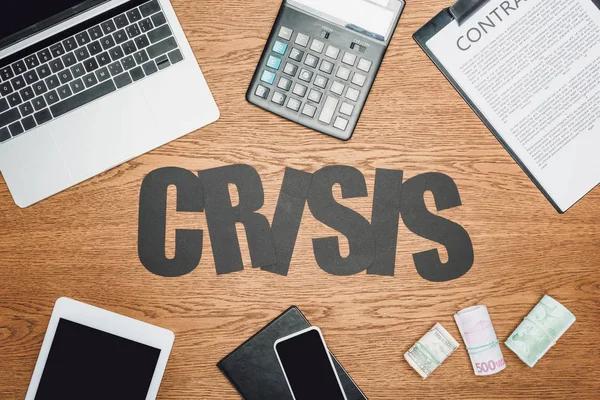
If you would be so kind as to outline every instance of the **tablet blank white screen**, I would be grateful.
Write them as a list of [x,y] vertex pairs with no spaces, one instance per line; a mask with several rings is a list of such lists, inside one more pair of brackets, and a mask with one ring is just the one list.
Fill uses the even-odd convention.
[[98,399],[125,400],[142,400],[146,398],[161,350],[70,321],[61,318],[58,325],[36,394],[35,400],[72,400],[79,399],[94,400]]

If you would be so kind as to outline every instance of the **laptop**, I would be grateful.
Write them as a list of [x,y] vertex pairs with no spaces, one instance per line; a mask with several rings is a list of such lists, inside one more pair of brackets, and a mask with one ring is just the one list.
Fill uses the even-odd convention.
[[42,1],[22,0],[11,3],[0,26],[0,170],[17,205],[26,207],[215,121],[220,117],[218,109],[169,0],[62,0]]

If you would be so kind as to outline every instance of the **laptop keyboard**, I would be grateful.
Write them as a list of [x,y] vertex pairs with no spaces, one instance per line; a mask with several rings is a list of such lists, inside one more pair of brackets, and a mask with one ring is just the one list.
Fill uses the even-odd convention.
[[4,66],[0,60],[0,142],[4,142],[113,92],[123,88],[183,60],[183,56],[157,0],[147,2],[134,0],[68,30],[69,37],[64,38],[64,33],[58,34],[62,37],[43,49],[33,51],[16,61]]

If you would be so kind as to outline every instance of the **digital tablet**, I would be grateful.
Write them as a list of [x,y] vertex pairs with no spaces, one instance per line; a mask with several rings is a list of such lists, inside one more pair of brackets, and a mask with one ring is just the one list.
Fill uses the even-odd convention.
[[77,399],[96,400],[152,400],[156,399],[159,388],[174,341],[174,335],[171,331],[67,298],[60,298],[56,302],[25,400],[73,400]]

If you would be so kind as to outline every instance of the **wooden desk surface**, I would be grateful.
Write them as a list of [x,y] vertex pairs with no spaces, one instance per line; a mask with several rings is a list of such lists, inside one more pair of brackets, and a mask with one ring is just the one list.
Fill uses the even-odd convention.
[[[291,304],[299,306],[312,323],[321,327],[332,350],[370,399],[416,399],[597,398],[600,389],[598,324],[600,320],[600,190],[596,189],[564,216],[555,211],[410,37],[418,28],[450,2],[439,0],[409,1],[353,139],[345,143],[310,131],[247,104],[244,95],[280,4],[279,0],[246,1],[172,0],[223,116],[218,122],[23,211],[15,206],[4,182],[0,177],[0,399],[24,399],[55,299],[68,296],[168,328],[176,332],[176,340],[158,399],[235,399],[240,398],[214,364]],[[416,236],[401,223],[395,277],[366,276],[334,277],[319,269],[314,259],[311,238],[337,234],[305,212],[288,278],[250,269],[245,237],[241,238],[246,271],[217,277],[207,232],[200,267],[185,277],[170,279],[154,276],[140,264],[137,253],[138,199],[142,179],[152,170],[169,165],[195,170],[245,162],[259,170],[265,189],[265,214],[271,220],[286,166],[313,172],[330,164],[354,165],[364,173],[372,195],[375,168],[402,169],[407,177],[434,170],[452,176],[460,190],[463,206],[440,213],[464,226],[473,241],[476,263],[466,276],[448,283],[430,283],[418,276],[411,255],[424,250],[443,247]],[[452,315],[459,309],[479,303],[488,305],[498,337],[503,341],[545,293],[555,296],[577,316],[577,322],[533,370],[526,366],[506,347],[502,349],[509,368],[496,376],[476,378],[463,345],[424,383],[405,361],[402,354],[438,321],[460,340]],[[175,227],[207,227],[204,214],[175,214],[172,200],[169,207],[168,251],[172,253]],[[371,214],[371,198],[343,201],[369,219]]]

